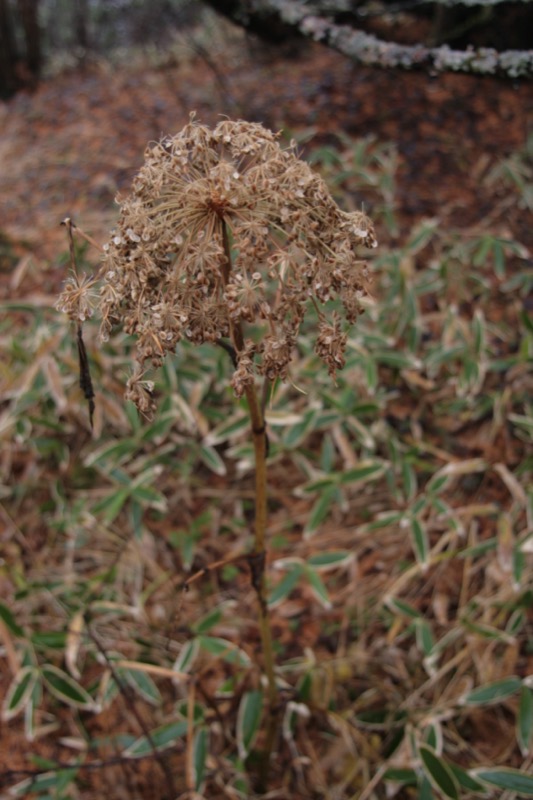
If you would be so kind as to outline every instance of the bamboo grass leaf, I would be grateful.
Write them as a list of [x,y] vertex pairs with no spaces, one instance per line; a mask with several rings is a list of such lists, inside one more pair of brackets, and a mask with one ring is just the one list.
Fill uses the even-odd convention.
[[207,652],[221,658],[230,663],[245,667],[250,665],[250,658],[245,652],[230,641],[219,637],[200,635],[198,639],[200,646]]
[[124,750],[123,755],[128,758],[139,758],[153,754],[153,747],[160,751],[174,746],[178,741],[186,736],[188,729],[188,720],[179,720],[179,721],[166,724],[150,731],[150,738],[144,735],[138,738]]
[[268,600],[268,604],[270,608],[274,608],[276,606],[288,597],[299,581],[304,571],[304,566],[301,564],[297,564],[293,566],[276,586],[271,593]]
[[525,757],[531,753],[533,745],[533,690],[526,686],[522,686],[519,708],[517,719],[517,739],[522,753]]
[[459,796],[459,789],[457,780],[446,761],[437,755],[433,749],[425,745],[420,745],[419,752],[424,771],[431,784],[445,796],[451,800],[458,800]]
[[81,685],[65,672],[54,665],[49,664],[42,667],[41,673],[45,683],[52,694],[62,701],[69,705],[82,709],[93,710],[95,706],[94,700],[91,696]]
[[327,590],[322,580],[317,572],[313,569],[307,566],[305,568],[306,575],[314,595],[322,605],[323,607],[328,609],[332,607],[331,601]]
[[417,560],[420,565],[425,567],[428,565],[429,551],[429,543],[426,526],[422,521],[415,517],[411,521],[410,527],[413,549]]
[[481,768],[470,770],[469,773],[476,779],[492,787],[495,786],[506,791],[515,792],[521,797],[533,797],[533,776],[517,769],[502,767],[496,767],[492,768]]
[[0,618],[4,623],[12,634],[17,637],[24,637],[24,632],[21,626],[16,622],[15,617],[11,610],[3,603],[0,602]]
[[244,761],[252,748],[258,732],[262,715],[263,703],[263,693],[259,690],[252,690],[254,691],[245,692],[240,702],[237,720],[237,739],[239,754]]
[[2,719],[7,722],[13,718],[22,711],[30,700],[36,683],[39,676],[39,672],[35,667],[29,666],[24,666],[17,673],[8,688],[2,704]]
[[484,706],[488,704],[497,703],[501,702],[521,690],[522,682],[517,676],[512,676],[507,678],[487,684],[473,690],[466,695],[463,700],[464,704],[469,705]]
[[122,668],[120,672],[134,691],[147,702],[154,706],[159,706],[162,700],[160,692],[149,674],[141,669],[132,669]]
[[195,790],[200,793],[204,781],[207,758],[209,750],[209,734],[207,728],[203,727],[197,731],[194,739],[193,750],[193,759]]

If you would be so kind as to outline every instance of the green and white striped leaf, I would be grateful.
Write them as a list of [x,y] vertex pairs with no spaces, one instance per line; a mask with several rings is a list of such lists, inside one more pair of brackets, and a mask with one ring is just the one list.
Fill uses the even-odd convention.
[[486,705],[500,702],[519,691],[522,686],[522,681],[517,676],[512,676],[477,688],[468,693],[463,699],[464,705]]
[[421,615],[420,612],[407,602],[395,597],[390,596],[385,599],[386,606],[394,612],[402,614],[413,619],[420,619]]
[[483,784],[476,780],[467,771],[453,763],[449,762],[448,765],[453,773],[460,787],[471,792],[475,792],[478,795],[484,795],[488,792],[486,788]]
[[187,672],[191,669],[193,665],[199,650],[199,641],[195,638],[185,643],[181,648],[180,652],[173,666],[173,669],[181,673]]
[[0,602],[0,618],[5,624],[11,633],[15,636],[19,637],[23,637],[24,633],[23,629],[19,626],[15,619],[13,614],[9,608],[4,604]]
[[119,692],[119,688],[110,670],[105,670],[99,683],[96,699],[96,709],[104,709],[108,707],[117,696]]
[[296,424],[288,426],[283,429],[282,438],[283,444],[287,449],[291,449],[297,447],[311,431],[315,429],[317,425],[319,413],[317,410],[310,410],[304,414],[303,418]]
[[226,661],[230,663],[245,667],[250,665],[250,658],[245,652],[230,641],[222,638],[201,635],[197,637],[200,646],[205,650],[211,654],[222,658]]
[[433,787],[440,791],[443,795],[451,800],[458,800],[459,796],[459,790],[458,783],[452,771],[446,762],[429,747],[425,745],[420,745],[419,750],[420,757],[425,774]]
[[131,688],[141,697],[147,702],[155,706],[159,705],[162,700],[160,693],[152,678],[147,672],[142,669],[135,669],[121,668],[120,673],[125,679]]
[[413,549],[418,563],[422,566],[427,567],[429,555],[429,544],[426,527],[419,519],[415,517],[411,521],[411,537]]
[[522,686],[517,722],[517,739],[524,758],[531,753],[533,748],[533,690],[526,686]]
[[268,602],[270,608],[274,607],[288,597],[299,581],[304,571],[304,565],[299,563],[293,566],[276,586],[270,595]]
[[122,463],[127,460],[131,459],[138,449],[138,443],[134,437],[122,439],[118,441],[114,440],[110,443],[109,442],[97,448],[88,455],[84,460],[85,466],[96,466],[103,467],[108,462],[113,465],[117,465]]
[[420,778],[418,788],[417,800],[436,800],[433,789],[432,783],[424,773]]
[[199,446],[199,456],[202,461],[211,471],[220,476],[225,475],[227,470],[225,463],[215,448],[205,444]]
[[388,463],[381,461],[368,459],[359,463],[356,467],[347,470],[340,475],[340,484],[358,485],[369,480],[374,480],[382,476],[388,467]]
[[239,755],[243,761],[247,757],[252,747],[259,729],[262,713],[263,703],[263,693],[259,690],[245,692],[239,706],[237,722],[237,739]]
[[106,496],[95,504],[91,510],[96,514],[102,514],[106,523],[110,524],[117,517],[130,495],[130,487],[126,488],[121,488]]
[[21,782],[10,788],[9,794],[14,797],[27,797],[30,793],[41,798],[54,798],[66,795],[62,794],[68,785],[75,777],[77,773],[77,768],[73,768],[66,770],[56,770],[38,775],[36,777],[28,778]]
[[470,775],[488,785],[497,787],[508,791],[515,792],[521,797],[533,797],[533,775],[521,771],[516,769],[501,767],[495,768],[480,768],[468,771]]
[[158,727],[150,732],[150,739],[146,736],[142,736],[125,749],[123,755],[129,758],[136,758],[145,756],[153,753],[154,747],[158,751],[166,749],[173,746],[187,734],[188,726],[188,720],[181,720]]
[[50,692],[58,699],[67,704],[82,709],[94,709],[95,705],[94,701],[90,694],[76,681],[64,671],[53,665],[46,665],[41,668],[41,673],[45,683]]
[[308,537],[313,535],[318,529],[327,517],[333,504],[339,501],[339,492],[336,486],[329,486],[322,491],[320,496],[314,503],[305,527],[304,535]]
[[295,425],[301,423],[303,418],[302,414],[284,410],[271,409],[265,412],[265,420],[268,425],[273,426],[278,426],[282,427]]
[[434,645],[433,635],[430,624],[427,620],[418,618],[415,622],[416,639],[418,648],[420,649],[424,656],[428,656],[432,652]]
[[216,607],[207,612],[207,613],[191,626],[193,631],[197,634],[205,634],[221,621],[222,617],[222,609],[221,605],[217,605]]
[[207,756],[208,754],[209,734],[207,729],[203,727],[198,730],[194,739],[193,750],[193,763],[195,788],[197,792],[201,792],[202,785],[204,780]]
[[32,666],[25,666],[20,669],[12,681],[8,689],[2,705],[2,720],[7,721],[13,718],[24,709],[31,697],[34,687],[39,676],[39,670]]
[[346,550],[334,551],[322,553],[312,556],[307,560],[307,565],[318,571],[326,571],[346,566],[354,560],[355,555],[352,551]]
[[324,608],[330,609],[332,606],[327,590],[322,580],[317,572],[313,568],[306,567],[305,571],[306,571],[307,578],[314,595]]
[[208,433],[204,440],[205,445],[212,446],[217,445],[237,437],[243,433],[249,430],[250,423],[248,418],[241,410],[235,415],[230,416]]

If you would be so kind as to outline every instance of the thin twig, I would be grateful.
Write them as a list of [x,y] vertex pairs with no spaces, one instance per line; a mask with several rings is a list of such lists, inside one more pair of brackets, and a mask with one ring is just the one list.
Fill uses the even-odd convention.
[[191,585],[203,577],[211,572],[219,569],[228,565],[235,565],[242,561],[248,561],[248,554],[241,554],[234,557],[219,560],[210,564],[194,573],[193,575],[186,579],[183,585],[183,590],[188,591]]
[[220,70],[216,62],[211,56],[208,50],[201,44],[192,37],[187,41],[190,47],[206,64],[212,72],[227,105],[231,106],[234,110],[238,110],[241,114],[240,105],[231,91],[227,78]]
[[[105,759],[96,759],[92,761],[81,763],[76,763],[60,761],[54,761],[54,766],[50,766],[42,769],[10,769],[0,772],[0,787],[5,786],[13,781],[28,778],[36,779],[45,774],[75,769],[76,771],[83,770],[89,771],[103,769],[154,758],[153,753],[148,754],[126,756],[121,754]],[[177,746],[166,751],[170,752],[178,747]]]
[[67,234],[69,245],[69,251],[70,265],[71,269],[76,277],[78,277],[77,266],[75,255],[74,243],[73,234],[73,229],[75,226],[71,218],[67,217],[60,224],[65,226],[67,230]]
[[187,703],[187,733],[186,756],[186,786],[189,791],[194,791],[195,787],[194,749],[194,718],[195,696],[195,685],[193,681],[189,687]]
[[89,619],[85,618],[88,635],[104,659],[120,692],[139,725],[152,751],[153,756],[159,765],[167,781],[170,798],[174,798],[177,792],[175,786],[172,772],[164,756],[158,751],[152,736],[136,706],[135,697],[129,687],[123,682],[104,648],[90,627]]
[[[76,225],[70,217],[66,217],[61,223],[61,225],[66,225],[70,235],[74,229],[79,236],[98,250],[102,253],[104,252],[104,247],[88,234],[83,231],[80,227]],[[72,259],[72,251],[71,253],[71,261]]]

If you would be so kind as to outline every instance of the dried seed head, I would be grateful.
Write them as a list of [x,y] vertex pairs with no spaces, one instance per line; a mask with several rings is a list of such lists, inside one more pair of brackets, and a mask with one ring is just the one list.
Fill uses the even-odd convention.
[[153,396],[154,385],[153,381],[148,380],[144,380],[141,372],[137,371],[130,377],[128,381],[125,395],[125,399],[130,400],[135,404],[140,412],[146,416],[150,417],[155,412],[156,406]]
[[98,299],[98,292],[93,288],[97,279],[87,277],[86,275],[80,276],[73,274],[67,278],[63,291],[55,304],[58,310],[68,315],[70,319],[79,323],[85,321],[93,316],[95,306]]
[[[213,130],[196,122],[194,116],[179,134],[147,147],[144,164],[133,182],[132,193],[119,201],[122,208],[117,227],[104,250],[104,280],[100,296],[103,336],[118,322],[137,337],[137,377],[144,373],[146,361],[158,365],[182,338],[195,343],[212,342],[229,336],[236,351],[236,367],[232,382],[236,394],[241,395],[257,373],[273,378],[286,378],[302,320],[311,299],[319,310],[320,322],[316,350],[332,374],[343,365],[346,340],[338,314],[327,320],[325,302],[336,297],[340,298],[347,322],[354,322],[361,310],[360,301],[366,292],[367,270],[356,254],[360,246],[377,246],[371,221],[362,212],[347,213],[338,208],[322,179],[297,157],[294,146],[282,150],[275,135],[257,123],[223,120]],[[243,343],[234,331],[248,323],[264,324],[263,335]],[[140,405],[151,406],[144,387],[132,382],[127,394]]]

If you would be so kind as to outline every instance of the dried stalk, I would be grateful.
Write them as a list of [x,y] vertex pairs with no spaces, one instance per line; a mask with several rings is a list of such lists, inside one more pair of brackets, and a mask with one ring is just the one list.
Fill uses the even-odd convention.
[[[267,498],[267,442],[265,420],[255,385],[250,385],[245,389],[254,448],[255,462],[255,499],[254,544],[252,554],[249,558],[253,586],[257,594],[258,612],[258,623],[261,637],[264,666],[268,688],[268,718],[266,744],[262,760],[260,782],[266,788],[269,761],[273,747],[277,725],[276,710],[278,695],[274,670],[274,659],[271,628],[267,604],[267,590],[265,570],[266,558]],[[223,241],[226,260],[222,270],[225,283],[230,279],[232,258],[227,228],[224,226]],[[237,352],[243,351],[244,343],[241,325],[237,323],[231,325],[232,344]]]

